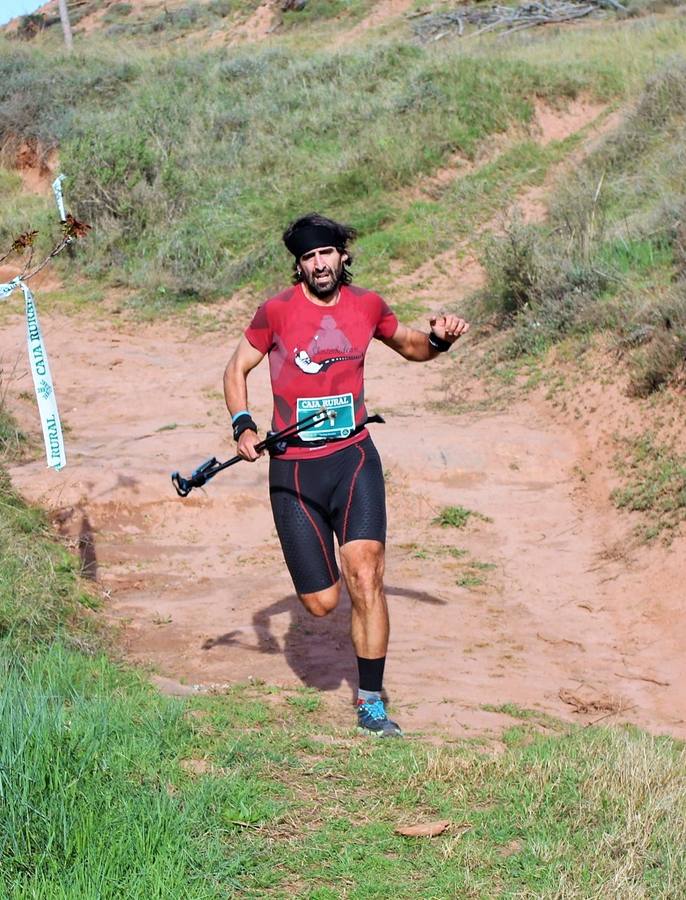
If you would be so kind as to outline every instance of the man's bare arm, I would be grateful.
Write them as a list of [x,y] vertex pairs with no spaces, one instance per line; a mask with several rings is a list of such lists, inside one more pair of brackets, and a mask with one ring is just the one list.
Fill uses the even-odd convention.
[[[425,332],[400,324],[391,338],[382,339],[385,344],[405,358],[411,361],[426,361],[434,358],[441,352],[429,344],[429,335]],[[450,344],[454,343],[458,338],[469,330],[469,325],[464,319],[451,314],[431,317],[429,321],[431,329],[439,340],[446,341]]]
[[[224,375],[224,392],[227,408],[231,416],[248,409],[247,376],[263,360],[264,354],[254,348],[243,336],[226,367]],[[250,461],[254,461],[262,454],[255,451],[254,447],[259,441],[257,434],[249,429],[241,434],[237,444],[237,451],[239,455]]]

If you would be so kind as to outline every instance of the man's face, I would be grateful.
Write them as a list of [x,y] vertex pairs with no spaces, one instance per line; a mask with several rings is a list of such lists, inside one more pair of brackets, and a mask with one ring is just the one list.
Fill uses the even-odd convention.
[[307,285],[312,294],[318,298],[325,299],[331,296],[337,289],[340,283],[344,262],[347,258],[347,254],[341,252],[334,247],[329,246],[314,249],[300,256],[299,265]]

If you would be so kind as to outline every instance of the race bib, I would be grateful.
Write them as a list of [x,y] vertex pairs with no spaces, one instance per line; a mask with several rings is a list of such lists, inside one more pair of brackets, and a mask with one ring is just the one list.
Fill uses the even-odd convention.
[[355,415],[352,392],[328,397],[302,398],[297,398],[296,415],[298,422],[311,416],[323,407],[333,415],[333,421],[328,417],[324,417],[312,427],[304,430],[297,435],[304,441],[315,441],[345,438],[349,436],[355,428]]

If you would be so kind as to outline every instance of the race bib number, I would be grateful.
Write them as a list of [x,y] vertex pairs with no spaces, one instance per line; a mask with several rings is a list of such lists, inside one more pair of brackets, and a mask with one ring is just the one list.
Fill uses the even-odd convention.
[[302,421],[323,408],[331,415],[322,417],[321,421],[299,433],[299,437],[304,441],[315,441],[345,438],[351,434],[355,427],[355,418],[353,398],[352,392],[328,397],[306,398],[298,398],[296,410],[297,421]]

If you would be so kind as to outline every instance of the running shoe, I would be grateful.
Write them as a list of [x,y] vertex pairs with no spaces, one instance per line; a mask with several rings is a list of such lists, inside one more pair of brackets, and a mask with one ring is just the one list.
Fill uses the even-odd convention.
[[403,733],[398,724],[388,718],[386,712],[383,700],[379,697],[366,700],[357,699],[358,732],[378,737],[402,737]]

